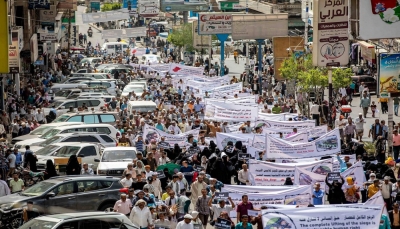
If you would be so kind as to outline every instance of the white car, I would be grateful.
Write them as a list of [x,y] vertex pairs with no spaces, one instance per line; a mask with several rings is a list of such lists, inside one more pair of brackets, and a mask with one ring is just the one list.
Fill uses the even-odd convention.
[[97,174],[100,175],[116,176],[118,177],[122,176],[123,171],[127,168],[128,163],[131,163],[136,157],[136,147],[109,147],[105,148],[100,159],[93,159],[99,163],[97,169]]
[[136,85],[126,85],[123,90],[121,95],[124,97],[128,96],[130,92],[135,92],[133,93],[137,94],[135,95],[140,97],[144,91],[144,87],[143,85],[139,85],[135,84]]
[[116,140],[110,136],[106,134],[91,133],[87,133],[77,132],[78,133],[73,133],[59,134],[52,137],[41,142],[39,142],[31,144],[31,150],[35,152],[36,151],[43,148],[55,143],[64,142],[79,142],[98,143],[102,144],[105,147],[115,147],[117,144]]
[[46,168],[46,164],[47,160],[52,160],[54,164],[54,158],[68,158],[72,155],[76,155],[77,157],[81,157],[82,163],[86,163],[92,167],[94,171],[96,171],[98,163],[93,160],[100,158],[101,152],[104,148],[101,144],[95,143],[68,142],[64,142],[62,143],[55,143],[39,150],[33,153],[37,156],[38,161],[37,162],[37,169],[40,171],[44,171]]
[[[92,107],[96,110],[100,110],[100,107],[103,107],[105,104],[104,100],[100,99],[73,99],[75,100],[70,100],[56,101],[50,105],[54,105],[56,110],[61,110],[61,112],[65,112],[69,111],[70,107],[77,109],[78,107],[82,107],[85,104],[90,110]],[[43,108],[43,112],[48,115],[51,109],[51,108]]]

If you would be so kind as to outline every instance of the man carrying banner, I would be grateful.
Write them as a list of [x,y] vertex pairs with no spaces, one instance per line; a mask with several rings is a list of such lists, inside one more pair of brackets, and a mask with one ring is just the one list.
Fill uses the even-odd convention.
[[254,208],[252,203],[248,201],[248,195],[242,195],[242,202],[238,204],[236,211],[237,213],[237,223],[242,222],[242,217],[246,216],[247,220],[246,222],[248,222],[248,210],[253,210]]

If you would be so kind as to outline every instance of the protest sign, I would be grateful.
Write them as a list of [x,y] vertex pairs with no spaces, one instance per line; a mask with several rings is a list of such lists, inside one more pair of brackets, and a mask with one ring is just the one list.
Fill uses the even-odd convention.
[[174,144],[178,144],[180,147],[184,147],[186,144],[188,135],[191,134],[193,135],[194,139],[198,139],[199,134],[200,130],[193,130],[176,135],[169,134],[160,130],[159,130],[153,126],[151,126],[146,124],[144,128],[143,135],[144,139],[148,141],[149,142],[154,139],[154,140],[158,141],[162,138],[160,137],[165,137],[163,148],[168,146],[164,144],[168,142],[170,148],[174,146]]
[[310,162],[294,163],[276,163],[261,161],[250,159],[249,162],[250,180],[253,185],[283,185],[287,177],[294,179],[296,167],[303,168],[314,173],[326,175],[327,173],[331,172],[332,168],[332,163],[330,159]]
[[336,180],[340,183],[342,183],[342,179],[340,173],[341,172],[331,172],[329,173],[328,173],[326,178],[328,182],[328,183],[332,184],[334,180]]
[[231,222],[228,220],[220,218],[217,218],[217,222],[216,220],[214,227],[220,229],[230,229],[231,227]]
[[158,175],[157,178],[160,179],[161,179],[166,177],[163,171],[162,170],[158,170],[156,171]]
[[252,217],[256,217],[262,212],[260,211],[252,210],[248,210],[248,216]]
[[293,189],[298,188],[303,186],[294,185],[288,186],[284,185],[276,186],[252,186],[232,185],[224,185],[224,187],[222,187],[221,192],[243,193],[250,193],[248,192],[257,193],[264,193],[273,192],[286,191],[290,189]]
[[340,174],[345,179],[350,176],[351,177],[353,178],[354,182],[354,184],[358,186],[362,191],[364,188],[363,183],[367,181],[366,180],[365,174],[363,170],[363,167],[361,162],[358,162],[354,164],[352,166]]
[[[254,208],[259,208],[265,204],[274,204],[297,205],[306,205],[310,204],[311,198],[311,186],[299,186],[298,188],[286,190],[286,191],[275,192],[263,193],[245,193],[248,197],[248,201],[252,203]],[[242,201],[242,197],[243,193],[229,193],[229,195],[236,206]],[[231,217],[235,217],[237,212],[230,212]]]
[[202,76],[204,71],[204,68],[202,67],[193,67],[179,64],[173,63],[171,63],[169,67],[169,73],[172,75],[192,76]]
[[222,199],[227,200],[229,196],[229,193],[227,192],[216,192],[215,194],[215,198],[218,199]]
[[217,147],[222,151],[229,141],[233,142],[233,144],[234,146],[237,141],[241,141],[243,145],[249,146],[247,145],[252,145],[253,137],[254,139],[254,134],[240,134],[222,133],[217,133],[216,136],[217,143],[216,141]]
[[297,128],[297,130],[306,129],[315,127],[315,122],[305,121],[295,121],[297,122],[289,121],[285,121],[265,120],[259,120],[259,116],[258,119],[255,124],[255,127],[260,127],[263,129],[263,133],[264,131],[268,131],[269,128],[276,129],[289,129],[293,130],[293,128]]
[[284,208],[280,209],[262,210],[262,220],[264,229],[285,228],[290,228],[313,229],[318,228],[341,229],[348,228],[377,229],[380,223],[382,206],[372,205],[367,206],[363,205],[330,205],[330,207],[312,208],[298,208],[290,209]]
[[205,119],[213,120],[234,121],[244,121],[255,120],[257,116],[258,107],[248,106],[244,106],[240,104],[237,105],[232,103],[219,102],[213,101],[209,101],[211,102],[207,102],[205,112]]
[[266,147],[267,153],[266,157],[269,159],[286,158],[297,158],[316,157],[320,157],[337,153],[341,151],[340,138],[339,130],[336,129],[330,132],[311,142],[303,143],[293,143],[279,139],[267,136],[266,139]]

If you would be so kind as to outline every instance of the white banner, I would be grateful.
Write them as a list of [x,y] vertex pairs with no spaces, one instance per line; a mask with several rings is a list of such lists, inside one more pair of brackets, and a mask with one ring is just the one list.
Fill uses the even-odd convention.
[[327,130],[327,126],[325,125],[321,126],[317,126],[313,128],[300,129],[298,132],[306,132],[308,135],[308,139],[313,138],[319,138],[319,137],[324,135],[328,132]]
[[238,122],[239,121],[248,121],[255,120],[257,116],[258,108],[258,107],[249,106],[237,105],[230,103],[212,101],[206,104],[205,115],[205,119],[213,120],[234,121]]
[[[132,49],[131,50],[131,55],[136,55],[134,56],[138,57],[142,56],[146,54],[146,48],[140,48],[136,47]],[[148,66],[149,65],[140,65],[141,69],[144,66],[146,66],[146,70]],[[132,63],[131,64],[132,66]]]
[[261,161],[250,159],[249,162],[249,169],[251,177],[251,183],[254,185],[283,185],[287,177],[294,179],[296,167],[302,168],[308,171],[311,171],[318,174],[325,175],[332,171],[332,160],[330,159],[310,162],[296,163],[277,163]]
[[254,134],[238,134],[222,133],[217,133],[216,136],[217,143],[216,141],[217,147],[221,150],[223,150],[226,146],[229,141],[233,142],[233,144],[234,146],[237,141],[241,141],[243,145],[250,146],[248,145],[252,145]]
[[289,209],[285,208],[266,210],[262,210],[262,220],[264,229],[274,229],[278,228],[283,229],[289,228],[294,229],[314,229],[318,228],[323,229],[343,229],[347,228],[349,229],[353,228],[362,229],[375,229],[379,228],[381,216],[382,206],[372,205],[330,205],[330,207],[306,208],[301,208]]
[[268,128],[279,129],[283,130],[284,129],[290,129],[297,128],[297,130],[313,128],[315,127],[315,122],[305,121],[285,121],[265,120],[260,120],[259,117],[255,124],[256,127],[262,127],[263,129],[263,131],[268,131]]
[[288,121],[289,118],[293,118],[298,116],[297,114],[285,113],[277,114],[259,113],[258,116],[258,120],[261,121],[265,120],[276,121]]
[[116,30],[118,29],[113,29],[115,30],[102,30],[102,39],[107,39],[118,38],[122,37],[123,31],[122,29]]
[[[312,189],[315,184],[316,183],[320,183],[320,188],[326,193],[327,188],[325,181],[326,175],[323,175],[312,172],[305,169],[304,168],[296,167],[295,172],[294,180],[294,184],[299,185],[310,185]],[[325,195],[323,199],[322,200],[324,204],[325,197]]]
[[316,157],[320,157],[330,155],[341,152],[340,137],[339,130],[335,129],[330,132],[311,142],[303,143],[291,143],[280,139],[267,136],[266,140],[267,152],[267,159],[286,158],[295,158]]
[[[251,193],[251,185],[246,195],[248,196],[248,200],[252,203],[254,208],[258,208],[258,209],[262,206],[266,204],[277,204],[306,206],[310,204],[311,200],[311,186],[298,186],[297,188],[291,189],[284,191],[273,192],[261,193]],[[243,193],[229,193],[229,195],[236,206],[242,201],[242,197]],[[236,211],[231,211],[230,213],[231,217],[236,217]]]
[[121,9],[117,10],[104,12],[90,13],[83,13],[82,16],[82,23],[85,24],[101,22],[115,21],[120,20],[125,20],[130,19],[128,9]]
[[169,68],[169,64],[152,64],[154,65],[149,65],[147,69],[147,74],[150,71],[161,73],[163,73],[168,72]]
[[178,144],[180,147],[184,147],[186,144],[188,135],[191,134],[193,135],[194,139],[198,139],[199,134],[199,130],[193,130],[177,135],[173,135],[159,130],[152,126],[146,124],[143,133],[143,138],[149,142],[154,139],[158,142],[161,138],[161,137],[165,137],[165,142],[169,143],[170,147],[174,147],[174,144]]
[[194,67],[178,64],[172,63],[171,65],[170,63],[169,73],[175,75],[179,75],[190,76],[197,75],[202,76],[204,71],[204,68],[200,67]]
[[130,38],[137,37],[146,36],[146,31],[147,27],[136,27],[134,28],[126,28],[125,31],[126,37]]
[[235,185],[225,185],[222,188],[221,192],[225,192],[242,193],[262,193],[277,192],[286,191],[292,189],[296,189],[304,186],[295,185],[291,185],[273,186],[255,186]]
[[234,83],[236,84],[232,84],[216,87],[215,87],[210,90],[209,89],[209,93],[213,95],[214,98],[217,98],[230,95],[234,95],[235,93],[239,93],[243,88],[243,84],[241,83]]

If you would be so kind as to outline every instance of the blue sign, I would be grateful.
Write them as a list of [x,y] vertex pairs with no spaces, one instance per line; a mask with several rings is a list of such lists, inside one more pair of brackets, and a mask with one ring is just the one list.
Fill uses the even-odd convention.
[[50,9],[50,0],[28,0],[28,9]]
[[131,8],[133,9],[135,8],[136,10],[138,1],[136,0],[123,0],[123,3],[122,8],[128,8],[128,2],[132,3],[131,4]]
[[166,11],[171,11],[171,7],[168,6],[166,7],[165,8]]

